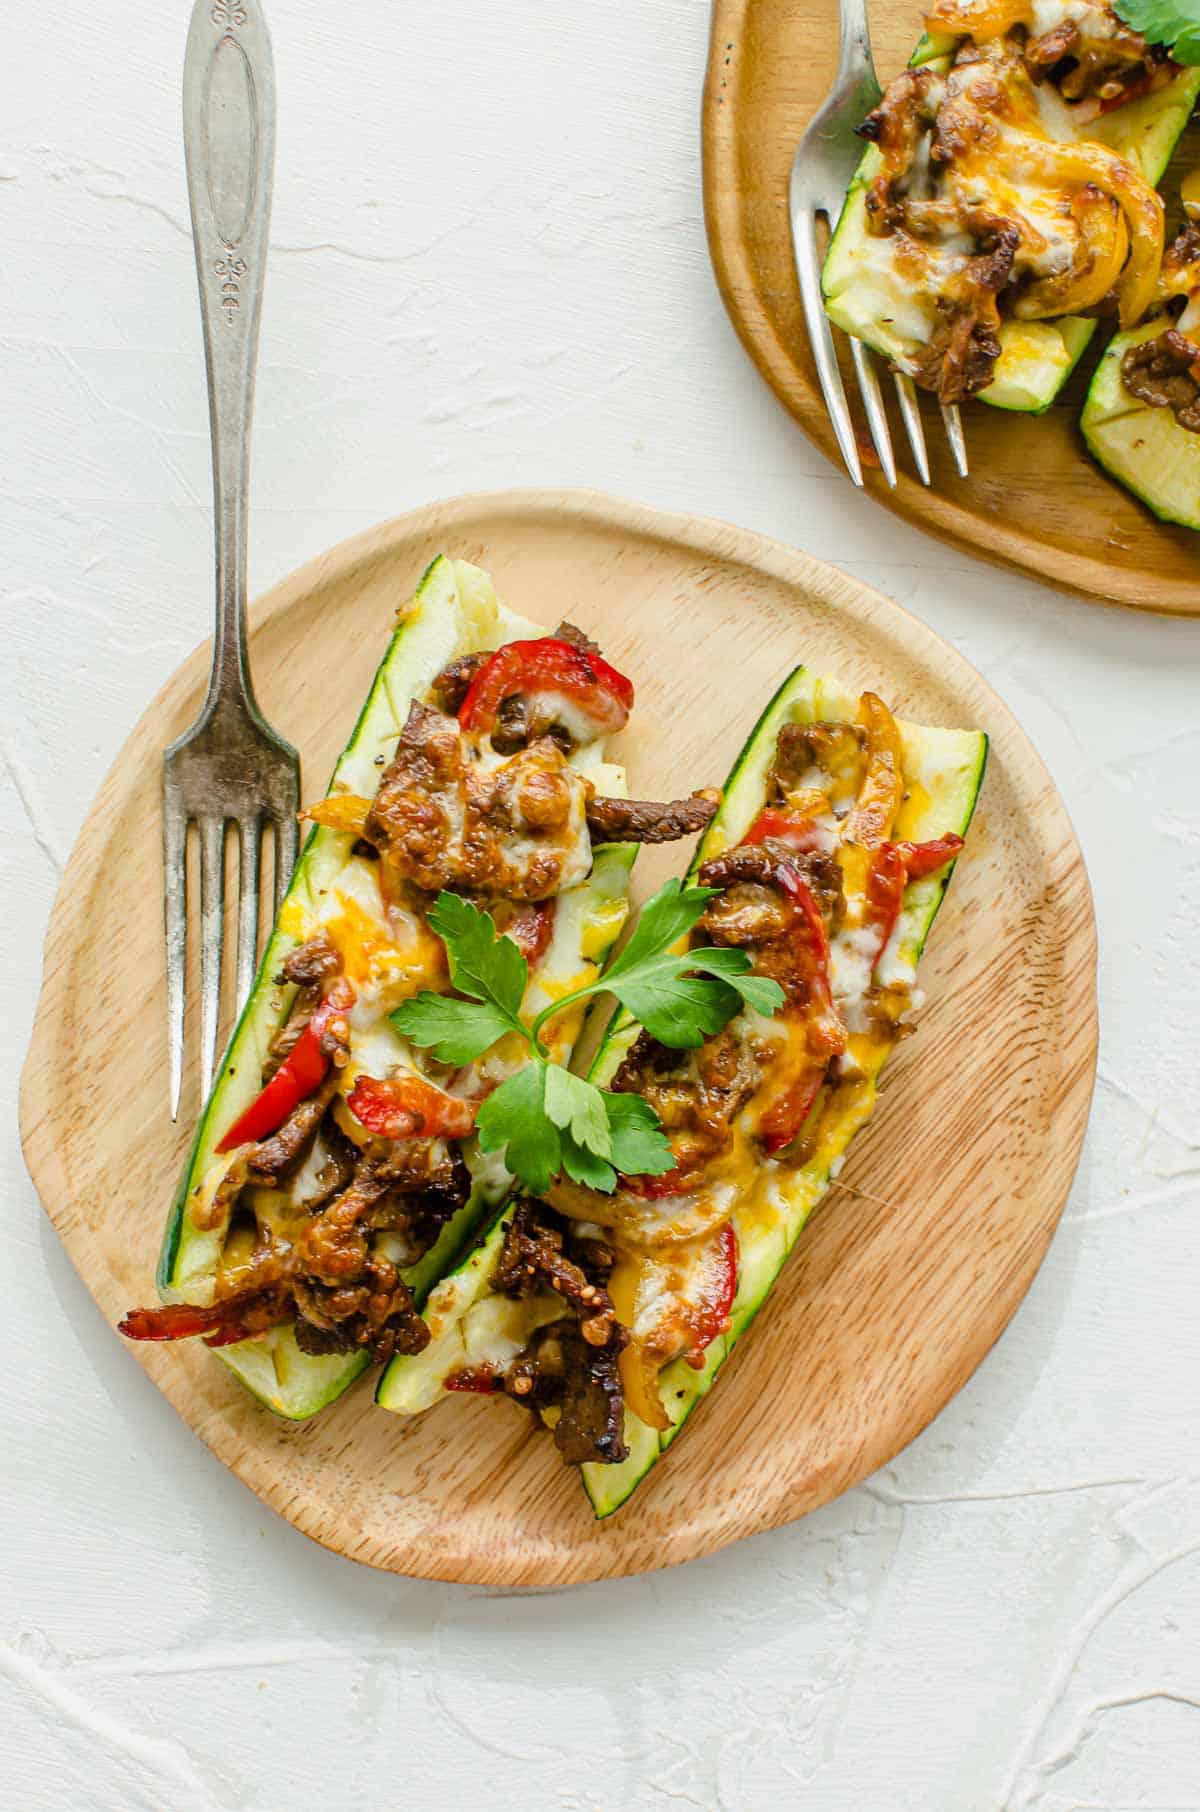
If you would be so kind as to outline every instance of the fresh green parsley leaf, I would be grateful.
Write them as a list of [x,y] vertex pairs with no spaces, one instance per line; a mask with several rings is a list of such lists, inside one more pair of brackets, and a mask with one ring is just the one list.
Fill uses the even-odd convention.
[[645,1099],[634,1093],[604,1093],[603,1098],[609,1123],[612,1163],[624,1175],[662,1175],[675,1168],[675,1157],[654,1109]]
[[400,1034],[422,1048],[430,1048],[439,1062],[457,1065],[466,1064],[481,1056],[500,1039],[513,1030],[510,1018],[491,1003],[462,1000],[424,991],[389,1014],[391,1023]]
[[693,1049],[702,1044],[705,1038],[719,1032],[740,1007],[739,995],[723,981],[682,973],[686,959],[663,958],[645,965],[613,987],[621,1001],[656,1041],[675,1049]]
[[663,1045],[691,1049],[722,1028],[745,1004],[768,1016],[783,1004],[783,990],[771,979],[755,975],[746,951],[729,948],[678,949],[717,890],[683,885],[672,879],[647,903],[630,943],[605,975],[548,1006],[528,1029],[519,1018],[528,978],[528,963],[512,940],[498,935],[492,917],[458,895],[440,894],[428,922],[445,944],[452,983],[465,1000],[423,992],[390,1015],[397,1030],[448,1063],[472,1062],[508,1033],[516,1032],[530,1049],[530,1061],[496,1088],[479,1109],[477,1131],[483,1151],[504,1153],[507,1167],[527,1190],[543,1195],[560,1172],[587,1187],[611,1194],[619,1175],[662,1175],[674,1168],[674,1156],[654,1109],[640,1095],[608,1093],[546,1059],[537,1037],[543,1022],[596,992],[611,992]]
[[726,982],[739,994],[744,1003],[767,1017],[771,1016],[784,1004],[785,996],[782,987],[772,979],[753,974],[751,960],[744,949],[705,947],[689,953],[690,966],[710,976]]
[[579,1185],[610,1195],[615,1189],[617,1178],[616,1173],[611,1163],[576,1142],[569,1132],[563,1131],[561,1137],[562,1166],[567,1176]]
[[528,1041],[529,1036],[519,1016],[528,978],[528,962],[512,940],[498,935],[492,917],[458,895],[442,891],[429,914],[429,924],[444,942],[453,986],[471,999],[463,1000],[424,991],[389,1015],[396,1030],[424,1048],[432,1047],[439,1061],[461,1065],[478,1057],[508,1033],[515,1031]]
[[607,974],[603,983],[642,1024],[653,1037],[673,1048],[694,1048],[723,1027],[739,1010],[743,1001],[770,1016],[784,1001],[783,991],[775,981],[750,974],[751,960],[744,950],[704,946],[681,953],[664,952],[647,958],[622,975]]
[[1197,0],[1115,0],[1115,10],[1123,21],[1146,38],[1149,43],[1165,45],[1176,63],[1191,66],[1200,65],[1200,5]]
[[528,979],[528,963],[513,939],[498,935],[492,917],[455,893],[441,892],[429,913],[427,922],[445,944],[452,983],[457,990],[478,1000],[489,1001],[517,1024]]
[[544,1093],[545,1111],[557,1127],[569,1134],[572,1140],[602,1160],[611,1156],[611,1143],[603,1093],[595,1085],[557,1064],[548,1065]]
[[545,1089],[548,1069],[554,1068],[536,1058],[511,1076],[483,1102],[475,1125],[483,1151],[489,1152],[504,1151],[507,1168],[534,1194],[544,1194],[562,1168],[562,1144],[559,1129],[548,1116],[545,1106]]
[[725,1025],[746,1004],[769,1016],[783,1003],[783,991],[771,980],[750,975],[751,960],[745,951],[704,946],[690,951],[676,948],[697,923],[717,889],[684,886],[672,878],[645,905],[632,938],[608,970],[594,982],[546,1008],[535,1023],[535,1034],[547,1019],[589,994],[610,992],[661,1042],[673,1048],[694,1048]]
[[673,877],[643,906],[634,934],[603,977],[603,986],[616,993],[611,983],[639,968],[648,960],[668,951],[695,926],[709,901],[718,890],[704,887],[684,887],[677,877]]

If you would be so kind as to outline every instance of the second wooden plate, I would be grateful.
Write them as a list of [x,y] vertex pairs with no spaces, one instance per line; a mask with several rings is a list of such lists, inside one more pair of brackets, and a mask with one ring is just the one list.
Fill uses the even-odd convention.
[[[637,684],[638,710],[623,752],[635,796],[668,796],[720,778],[782,674],[800,661],[877,691],[915,720],[986,728],[993,746],[980,808],[921,973],[928,1006],[887,1072],[878,1111],[755,1325],[677,1446],[611,1523],[596,1525],[576,1477],[516,1405],[455,1400],[409,1422],[374,1408],[369,1379],[305,1426],[275,1420],[200,1345],[128,1348],[199,1436],[260,1497],[310,1536],[352,1558],[408,1574],[514,1586],[571,1583],[679,1562],[805,1513],[887,1462],[964,1383],[1015,1311],[1046,1249],[1075,1169],[1090,1097],[1095,1051],[1095,934],[1086,875],[1066,814],[1046,771],[1006,709],[963,658],[895,604],[807,556],[720,524],[666,515],[585,493],[528,492],[469,498],[419,511],[340,546],[275,588],[253,613],[255,681],[268,719],[302,748],[308,791],[317,795],[358,708],[394,616],[433,553],[443,548],[489,567],[503,596],[548,626],[569,614]],[[21,1090],[24,1149],[43,1202],[109,1324],[152,1293],[164,1212],[198,1106],[193,1073],[177,1128],[167,1112],[159,809],[160,750],[193,718],[203,694],[208,653],[198,649],[148,709],[102,787],[69,864],[47,938],[43,995]],[[634,892],[642,898],[682,861],[670,848],[639,859]]]
[[[1163,523],[1101,472],[1086,454],[1077,423],[1088,381],[1108,336],[1102,327],[1060,399],[1043,417],[1013,414],[972,402],[963,411],[972,474],[964,482],[955,474],[936,408],[927,402],[926,430],[935,484],[927,489],[916,479],[897,413],[891,410],[900,481],[893,491],[876,469],[864,473],[872,496],[915,524],[988,559],[1023,569],[1048,583],[1095,597],[1168,613],[1200,615],[1200,535]],[[816,444],[843,471],[812,364],[794,268],[787,205],[788,177],[796,143],[832,83],[837,56],[837,0],[715,0],[703,124],[705,204],[709,243],[718,283],[735,327],[764,377]],[[921,31],[922,8],[912,0],[881,0],[870,8],[876,68],[884,84],[903,68]],[[1195,131],[1188,131],[1162,187],[1169,201],[1197,154]],[[849,397],[857,393],[848,356],[843,359]]]

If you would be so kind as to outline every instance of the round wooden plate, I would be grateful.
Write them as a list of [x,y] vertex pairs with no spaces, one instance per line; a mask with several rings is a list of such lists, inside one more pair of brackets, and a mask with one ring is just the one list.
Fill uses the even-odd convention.
[[[891,414],[900,477],[894,491],[875,469],[864,473],[870,494],[906,519],[985,558],[1024,569],[1041,580],[1104,600],[1182,615],[1200,615],[1200,537],[1159,521],[1089,460],[1077,424],[1088,382],[1108,335],[1102,326],[1057,403],[1042,417],[1012,414],[974,402],[963,413],[972,475],[964,482],[955,473],[936,408],[925,398],[926,433],[933,473],[932,489],[916,480],[897,412]],[[703,122],[704,184],[708,240],[719,287],[738,333],[768,383],[824,453],[843,471],[811,359],[793,261],[787,205],[788,177],[797,141],[832,83],[838,49],[836,0],[715,0]],[[919,36],[923,9],[915,0],[882,0],[870,9],[876,67],[884,84],[904,67]],[[1162,188],[1170,203],[1183,172],[1197,160],[1197,134],[1188,132]],[[848,396],[857,396],[845,335],[839,334]]]
[[[966,1380],[1012,1316],[1045,1252],[1075,1169],[1091,1092],[1096,1042],[1094,921],[1085,869],[1063,806],[1045,769],[1007,710],[960,655],[892,602],[802,554],[720,523],[666,515],[585,492],[508,492],[432,506],[350,540],[276,587],[255,609],[252,649],[259,694],[269,719],[302,749],[308,790],[318,794],[363,695],[396,608],[440,548],[485,565],[511,603],[550,626],[567,612],[638,685],[635,723],[622,748],[634,794],[679,793],[720,778],[782,673],[800,661],[877,691],[915,720],[986,728],[993,751],[979,811],[922,969],[928,1004],[888,1071],[877,1113],[758,1321],[680,1442],[615,1520],[595,1524],[577,1479],[516,1405],[455,1400],[409,1422],[375,1409],[367,1382],[305,1426],[276,1421],[200,1345],[128,1348],[196,1432],[261,1498],[310,1536],[354,1559],[413,1575],[512,1585],[571,1583],[679,1562],[810,1511],[891,1459]],[[44,1205],[108,1321],[149,1299],[163,1216],[197,1105],[193,1073],[178,1128],[167,1117],[159,811],[159,753],[199,709],[208,662],[198,649],[142,717],[104,784],[75,847],[48,930],[43,993],[21,1093],[24,1149]],[[634,874],[640,897],[680,864],[681,851],[647,851]]]

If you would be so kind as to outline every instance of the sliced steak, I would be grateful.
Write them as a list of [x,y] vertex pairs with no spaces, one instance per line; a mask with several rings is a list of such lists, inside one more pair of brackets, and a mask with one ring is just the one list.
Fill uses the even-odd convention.
[[321,933],[295,949],[284,959],[281,970],[281,978],[302,988],[316,987],[341,971],[341,958],[329,939]]
[[582,1336],[589,1345],[601,1347],[614,1337],[617,1327],[615,1312],[604,1283],[596,1281],[566,1251],[568,1234],[558,1216],[542,1205],[526,1198],[518,1202],[506,1223],[505,1238],[492,1285],[497,1292],[515,1298],[532,1295],[548,1286],[567,1301],[579,1317]]
[[592,798],[587,807],[587,824],[594,842],[631,842],[654,844],[672,841],[693,835],[705,829],[718,809],[719,794],[707,789],[686,799],[663,803],[604,797]]
[[503,1379],[503,1390],[535,1411],[554,1406],[561,1411],[553,1429],[554,1442],[568,1464],[598,1463],[616,1465],[628,1457],[628,1449],[623,1439],[624,1403],[619,1370],[619,1348],[614,1342],[599,1347],[589,1343],[576,1320],[566,1317],[538,1329],[523,1352],[513,1361]]
[[1170,408],[1180,426],[1191,432],[1200,432],[1200,348],[1172,327],[1149,341],[1127,348],[1122,358],[1122,375],[1126,388],[1141,401],[1154,408]]
[[434,680],[431,689],[434,702],[441,711],[457,716],[473,680],[491,656],[486,651],[461,655],[448,664]]
[[546,736],[536,739],[494,768],[473,761],[454,718],[415,702],[363,828],[366,838],[385,856],[396,876],[429,893],[452,889],[523,902],[545,900],[582,878],[591,864],[585,816],[591,785],[568,764],[562,750]]
[[331,1071],[315,1094],[299,1104],[279,1129],[268,1139],[254,1147],[248,1157],[249,1179],[251,1183],[276,1183],[297,1167],[310,1150],[332,1099],[338,1090],[339,1077],[337,1071]]
[[602,651],[599,645],[576,626],[564,618],[554,631],[554,638],[566,642],[587,654],[601,655]]

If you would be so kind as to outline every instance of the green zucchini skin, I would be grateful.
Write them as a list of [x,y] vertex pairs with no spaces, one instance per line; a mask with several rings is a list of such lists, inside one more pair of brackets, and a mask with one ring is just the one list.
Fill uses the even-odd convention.
[[[598,1520],[618,1511],[677,1437],[765,1301],[776,1278],[831,1177],[826,1164],[821,1175],[802,1169],[795,1178],[796,1201],[783,1228],[748,1235],[739,1228],[739,1275],[729,1331],[710,1344],[703,1369],[697,1371],[680,1359],[662,1373],[662,1394],[672,1425],[659,1434],[627,1409],[624,1433],[630,1457],[619,1465],[586,1464],[581,1468],[582,1482]],[[758,723],[733,768],[722,807],[709,828],[689,872],[689,879],[708,856],[740,840],[766,800],[765,779],[783,723],[853,715],[854,700],[832,681],[816,679],[802,667],[788,678]],[[938,731],[901,723],[906,752],[920,773],[940,773],[944,783],[932,789],[930,809],[920,823],[905,832],[920,840],[955,831],[964,836],[974,813],[986,766],[989,739],[981,732]],[[954,864],[908,886],[902,916],[904,947],[914,960],[920,955],[947,888]],[[598,1084],[609,1080],[640,1029],[627,1015],[613,1020],[590,1071]],[[836,1152],[824,1154],[837,1162],[867,1113],[848,1126]]]
[[[991,385],[977,394],[980,401],[1011,412],[1041,414],[1052,405],[1092,340],[1097,324],[1093,319],[1068,316],[1043,322],[1003,321],[1000,336],[1002,350]],[[878,151],[869,146],[854,175],[828,247],[822,273],[822,288],[827,311],[835,323],[891,360],[902,350],[902,342],[881,318],[862,268],[868,240],[864,195],[878,167]],[[1160,181],[1200,93],[1200,69],[1185,69],[1160,93],[1131,102],[1095,123],[1095,137],[1133,158],[1151,184]],[[924,37],[911,60],[911,66],[947,66],[957,40]]]
[[1170,321],[1162,317],[1112,338],[1095,372],[1081,413],[1080,425],[1088,450],[1107,473],[1148,507],[1161,520],[1200,531],[1200,435],[1182,427],[1168,408],[1153,408],[1133,396],[1123,383],[1121,363],[1125,350],[1164,331]]
[[[187,1203],[212,1161],[217,1140],[256,1095],[268,1044],[290,1011],[296,990],[275,983],[282,962],[300,940],[288,928],[289,908],[303,908],[343,866],[354,838],[316,825],[306,839],[248,997],[200,1117],[184,1169],[168,1213],[157,1273],[158,1292],[167,1300],[207,1300],[219,1255],[221,1236],[197,1231],[187,1213]],[[425,571],[405,615],[393,631],[350,738],[334,770],[329,790],[373,796],[379,781],[378,755],[395,744],[414,696],[422,696],[447,662],[469,648],[547,632],[500,606],[485,573],[440,554]],[[288,1420],[303,1420],[338,1398],[370,1363],[365,1354],[315,1356],[302,1353],[289,1325],[255,1339],[215,1350],[217,1355],[270,1410]],[[467,1203],[447,1225],[433,1248],[404,1275],[419,1304],[443,1272],[455,1264],[506,1185],[484,1170]],[[598,899],[624,898],[636,849],[632,844],[597,848],[591,877],[578,890]]]

